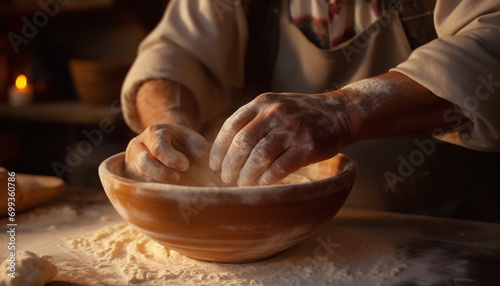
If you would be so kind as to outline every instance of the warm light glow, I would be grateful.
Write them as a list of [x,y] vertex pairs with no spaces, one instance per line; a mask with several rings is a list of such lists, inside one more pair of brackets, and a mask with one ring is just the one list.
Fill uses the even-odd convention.
[[20,75],[16,78],[15,85],[18,89],[23,89],[27,87],[27,79],[25,75]]

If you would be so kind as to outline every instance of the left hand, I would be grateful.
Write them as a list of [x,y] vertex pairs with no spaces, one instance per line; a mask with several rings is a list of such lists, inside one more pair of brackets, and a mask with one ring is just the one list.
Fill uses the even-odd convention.
[[207,164],[208,159],[209,145],[203,136],[191,129],[177,124],[156,124],[148,127],[140,134],[130,141],[126,149],[125,164],[125,172],[132,178],[139,180],[144,180],[168,183],[177,183],[185,177],[188,170],[195,164],[203,166]]
[[267,185],[275,183],[288,175],[304,166],[329,158],[337,154],[341,148],[349,142],[351,124],[348,114],[345,101],[342,94],[334,91],[326,94],[310,94],[268,93],[262,94],[252,101],[235,112],[232,116],[227,119],[213,144],[210,155],[210,166],[213,171],[221,171],[221,178],[227,185],[235,181],[239,186],[254,185]]

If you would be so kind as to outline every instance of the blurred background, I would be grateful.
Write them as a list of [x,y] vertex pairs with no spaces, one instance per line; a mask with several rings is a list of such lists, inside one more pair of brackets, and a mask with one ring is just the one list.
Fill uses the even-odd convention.
[[[118,100],[122,81],[135,56],[139,43],[157,23],[162,16],[168,0],[0,0],[0,166],[21,173],[59,176],[69,184],[88,187],[101,187],[96,169],[104,159],[125,149],[129,140],[134,136],[123,121]],[[360,142],[342,150],[358,162],[359,170],[355,185],[347,203],[352,206],[455,218],[500,222],[500,154],[473,151],[444,143],[435,145],[435,149],[404,178],[400,176],[401,157],[409,162],[419,149],[414,140],[428,140],[430,135],[421,135]],[[387,172],[401,177],[391,188],[387,180]]]
[[[118,99],[123,79],[136,54],[138,44],[158,22],[167,4],[167,0],[142,1],[136,0],[47,0],[43,1],[13,0],[0,0],[0,15],[0,165],[16,172],[59,176],[69,183],[88,186],[100,186],[97,175],[97,166],[106,157],[124,150],[127,143],[133,135],[126,126],[121,116]],[[16,85],[22,84],[23,75],[27,79],[26,87]]]

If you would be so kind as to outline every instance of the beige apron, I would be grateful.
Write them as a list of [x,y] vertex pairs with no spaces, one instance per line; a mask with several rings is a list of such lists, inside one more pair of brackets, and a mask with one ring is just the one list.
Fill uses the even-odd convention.
[[[345,43],[329,50],[322,50],[308,40],[296,26],[290,22],[288,1],[284,1],[280,23],[280,41],[274,76],[272,91],[281,92],[317,93],[330,89],[342,86],[350,82],[363,79],[384,73],[398,64],[407,59],[411,51],[398,15],[386,11],[386,15],[373,24],[364,32]],[[353,5],[355,1],[346,1],[345,6]],[[354,9],[354,7],[344,7],[344,9]]]

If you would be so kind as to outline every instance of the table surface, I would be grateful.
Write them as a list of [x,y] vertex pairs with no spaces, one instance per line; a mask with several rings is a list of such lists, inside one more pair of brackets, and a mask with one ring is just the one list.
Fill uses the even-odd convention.
[[[218,268],[228,272],[234,271],[231,277],[238,277],[238,281],[257,282],[264,285],[283,285],[290,283],[317,285],[319,281],[327,281],[339,285],[363,285],[368,282],[373,282],[374,273],[386,275],[381,285],[500,285],[500,224],[445,219],[350,208],[344,207],[332,221],[311,238],[267,261],[228,267],[223,265]],[[37,214],[44,213],[39,210],[69,206],[79,214],[71,221],[40,221],[34,226],[29,213],[19,214],[17,218],[28,217],[19,221],[19,232],[17,236],[18,248],[29,250],[49,257],[51,261],[59,267],[59,272],[55,279],[46,285],[92,285],[87,278],[91,274],[94,279],[100,275],[100,270],[95,263],[73,258],[82,254],[65,246],[65,237],[83,232],[91,234],[105,227],[123,224],[123,220],[115,212],[102,190],[89,189],[78,187],[69,187],[65,194],[50,204],[40,207]],[[382,273],[388,269],[380,268],[383,259],[389,259],[387,252],[396,250],[401,254],[397,260],[403,263],[392,273]],[[272,271],[281,265],[292,269],[286,274],[298,278],[292,281],[290,277],[279,277],[281,272],[275,273],[270,281],[262,277],[262,271]],[[328,268],[319,264],[311,268],[305,267],[300,253],[309,253],[308,260],[329,264]],[[129,282],[116,277],[114,284],[108,278],[109,285],[118,285]],[[0,223],[2,233],[7,223],[5,218]],[[2,247],[0,257],[6,257],[6,249]],[[2,236],[1,244],[6,246],[6,236]],[[238,276],[242,268],[246,268],[244,276]],[[336,273],[331,272],[327,273],[325,269],[337,269]],[[181,284],[182,280],[171,281],[175,285]],[[193,268],[193,271],[202,271],[207,268]],[[306,275],[300,271],[314,271]],[[149,285],[147,280],[138,285]],[[92,212],[85,210],[92,206]],[[347,263],[349,267],[340,268]],[[67,250],[61,252],[61,247]]]

